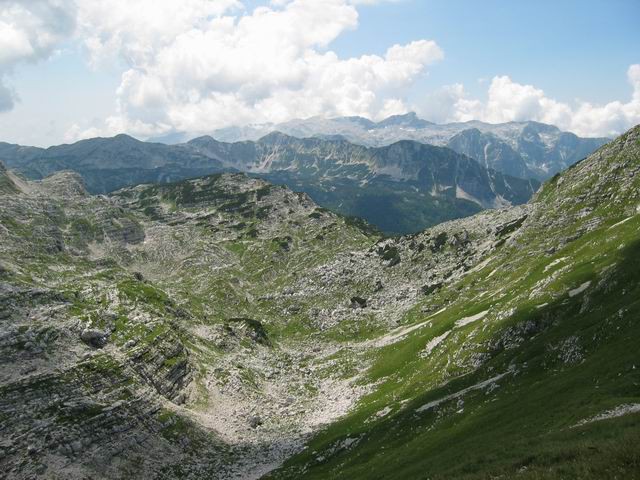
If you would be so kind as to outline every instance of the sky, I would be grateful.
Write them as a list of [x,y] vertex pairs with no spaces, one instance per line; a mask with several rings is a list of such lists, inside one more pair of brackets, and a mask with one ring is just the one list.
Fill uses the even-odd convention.
[[438,122],[481,120],[494,123],[531,120],[549,123],[582,136],[614,136],[640,122],[640,0],[538,0],[534,2],[503,0],[55,0],[0,0],[0,141],[39,146],[73,142],[83,138],[127,133],[142,139],[176,132],[205,133],[225,126],[284,121],[298,117],[358,115],[379,120],[391,115],[414,111],[427,120]]

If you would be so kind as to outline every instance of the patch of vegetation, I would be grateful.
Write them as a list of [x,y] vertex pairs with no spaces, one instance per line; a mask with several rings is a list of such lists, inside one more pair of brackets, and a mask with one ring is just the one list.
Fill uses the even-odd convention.
[[168,296],[162,291],[152,285],[133,279],[131,280],[124,280],[118,283],[118,289],[130,302],[141,302],[147,305],[155,306],[160,309],[164,309],[167,306],[172,304]]

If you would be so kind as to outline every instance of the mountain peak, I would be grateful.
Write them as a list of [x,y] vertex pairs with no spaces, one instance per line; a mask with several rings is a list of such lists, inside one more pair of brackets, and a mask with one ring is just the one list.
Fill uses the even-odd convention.
[[274,131],[262,137],[257,141],[260,143],[265,143],[269,144],[278,143],[288,143],[295,138],[279,131]]
[[378,123],[377,126],[380,127],[398,126],[416,128],[425,128],[433,123],[420,119],[415,112],[409,112],[409,113],[398,115],[394,115],[387,118]]
[[141,143],[141,141],[129,135],[124,133],[120,133],[111,138],[113,139],[111,140],[116,140],[120,142],[139,143]]
[[61,148],[84,148],[88,147],[92,148],[98,145],[117,145],[127,147],[142,143],[145,143],[125,133],[121,133],[111,137],[94,137],[80,140],[70,144],[66,144],[48,147],[46,151],[55,151]]
[[459,138],[480,138],[484,135],[478,128],[474,127],[472,128],[466,129],[456,134],[450,139],[450,143]]
[[349,116],[345,117],[338,117],[331,120],[342,122],[347,122],[358,126],[367,129],[375,128],[376,123],[369,119],[364,117],[358,116]]
[[220,143],[210,135],[204,135],[192,139],[187,142],[186,143],[186,144],[191,145],[206,145],[214,143]]

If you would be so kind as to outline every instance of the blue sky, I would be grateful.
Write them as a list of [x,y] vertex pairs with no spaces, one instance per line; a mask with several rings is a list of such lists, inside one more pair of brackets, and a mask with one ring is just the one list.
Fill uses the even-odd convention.
[[[253,121],[279,121],[298,116],[356,114],[377,118],[414,109],[422,116],[437,121],[480,119],[493,122],[530,119],[546,121],[583,135],[610,134],[640,121],[640,85],[632,66],[640,63],[640,4],[637,0],[543,1],[471,0],[411,0],[366,2],[298,0],[275,6],[266,2],[244,2],[244,10],[230,0],[218,0],[219,12],[203,0],[156,0],[157,29],[142,30],[139,18],[149,0],[107,0],[111,12],[121,9],[112,20],[89,0],[69,0],[66,11],[40,9],[38,19],[21,0],[8,0],[0,8],[0,26],[9,24],[15,33],[14,44],[0,45],[0,49],[20,51],[18,40],[26,42],[23,56],[0,56],[0,109],[3,90],[8,100],[0,117],[0,140],[25,144],[48,145],[93,135],[108,135],[124,131],[142,138],[177,130],[203,131]],[[218,27],[205,22],[219,15],[251,20],[243,30],[239,26],[220,36]],[[17,16],[1,11],[10,3],[25,9],[25,15]],[[273,9],[272,21],[255,15],[257,6]],[[393,45],[403,47],[398,61],[385,56]],[[39,36],[51,30],[54,40],[43,46]],[[190,39],[184,42],[173,41],[183,34]],[[197,60],[184,58],[197,50]],[[174,38],[162,35],[175,28]],[[90,38],[97,31],[99,46]],[[189,33],[195,25],[196,39]]]
[[444,49],[447,60],[431,71],[425,87],[433,88],[443,84],[462,82],[479,95],[487,91],[478,84],[477,79],[489,79],[496,75],[510,75],[514,80],[535,85],[561,100],[570,101],[577,97],[597,102],[606,102],[627,97],[632,91],[624,76],[630,64],[640,62],[640,0],[547,0],[525,1],[493,0],[406,0],[396,3],[388,3],[360,9],[360,28],[341,36],[334,44],[335,49],[347,55],[356,55],[368,52],[383,52],[389,44],[407,42],[417,38],[433,38]]

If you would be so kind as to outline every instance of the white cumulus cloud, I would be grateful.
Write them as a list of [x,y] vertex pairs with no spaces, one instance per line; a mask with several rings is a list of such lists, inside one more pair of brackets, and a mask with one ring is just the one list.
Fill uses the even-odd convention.
[[[443,58],[443,52],[434,41],[420,40],[404,45],[392,45],[385,54],[342,58],[328,48],[337,37],[358,26],[358,11],[352,2],[345,0],[300,0],[272,2],[270,7],[260,7],[249,13],[235,0],[187,0],[180,2],[168,0],[142,0],[131,7],[129,0],[104,0],[99,2],[79,1],[79,28],[94,64],[116,56],[126,65],[117,94],[117,113],[102,124],[87,130],[75,126],[70,136],[87,136],[98,132],[109,134],[125,131],[142,136],[172,131],[206,132],[219,127],[237,123],[276,121],[316,115],[361,115],[372,117],[408,111],[401,94],[432,64]],[[143,15],[145,11],[152,11],[151,19]]]
[[[421,39],[402,45],[391,45],[384,53],[342,58],[330,49],[333,40],[358,26],[358,7],[397,0],[273,0],[250,11],[242,0],[0,0],[0,112],[13,109],[19,89],[12,81],[12,74],[20,65],[46,60],[68,41],[83,45],[89,63],[97,69],[106,63],[123,71],[115,96],[114,114],[96,123],[75,125],[67,132],[67,140],[99,134],[106,135],[126,132],[143,137],[175,131],[205,132],[227,125],[260,122],[277,122],[299,117],[357,115],[377,119],[414,109],[407,99],[412,85],[445,55],[434,41]],[[614,135],[640,122],[640,65],[631,65],[627,77],[633,88],[632,99],[600,105],[577,101],[570,104],[553,99],[535,86],[518,83],[508,76],[496,76],[490,84],[485,101],[469,97],[462,84],[448,85],[428,95],[420,114],[437,122],[479,119],[491,122],[518,120],[539,120],[582,135]]]
[[421,111],[426,118],[433,118],[437,121],[458,121],[481,120],[492,123],[533,120],[555,125],[562,129],[584,136],[614,136],[635,125],[640,123],[640,65],[634,64],[629,67],[627,74],[628,80],[633,89],[632,98],[627,102],[616,101],[601,105],[578,101],[573,104],[558,101],[547,96],[544,91],[531,85],[526,85],[515,82],[508,76],[495,76],[488,89],[486,101],[469,98],[462,85],[458,84],[444,87],[427,98]]
[[34,62],[48,58],[60,44],[73,32],[75,23],[75,7],[71,0],[0,0],[0,111],[11,110],[17,97],[13,88],[7,85],[7,78],[20,63],[29,62]]

